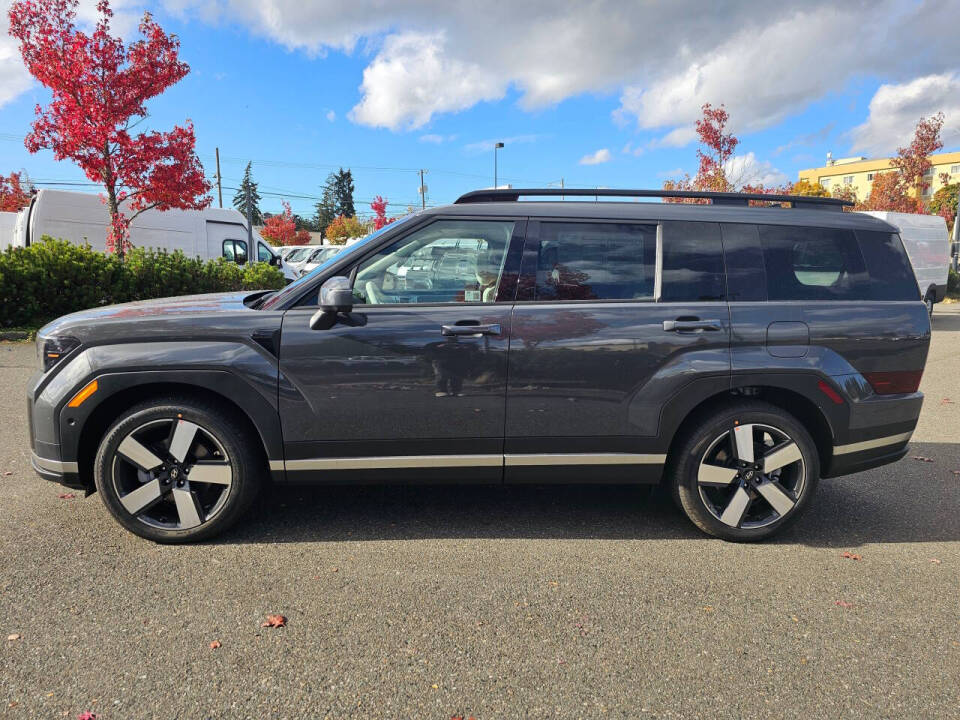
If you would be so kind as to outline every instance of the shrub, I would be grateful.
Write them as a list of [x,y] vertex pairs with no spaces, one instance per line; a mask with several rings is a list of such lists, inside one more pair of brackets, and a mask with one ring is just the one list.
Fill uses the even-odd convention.
[[948,273],[947,294],[952,297],[960,298],[960,274],[950,266]]
[[68,313],[109,304],[169,296],[250,289],[276,289],[282,287],[284,280],[280,269],[264,263],[255,263],[242,267],[221,258],[206,262],[185,256],[181,251],[170,252],[139,248],[131,250],[124,259],[44,236],[43,241],[26,248],[7,248],[0,256],[0,327],[35,327]]

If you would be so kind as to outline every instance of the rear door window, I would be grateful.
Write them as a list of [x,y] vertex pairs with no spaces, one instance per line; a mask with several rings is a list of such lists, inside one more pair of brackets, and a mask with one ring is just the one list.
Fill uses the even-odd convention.
[[660,301],[668,302],[723,301],[726,295],[720,225],[716,223],[702,222],[667,222],[662,225],[662,273]]
[[764,257],[767,285],[767,295],[770,300],[846,300],[866,299],[869,279],[860,249],[853,231],[840,229],[766,225],[759,225],[759,235]]
[[536,270],[535,299],[558,301],[597,300],[653,300],[655,291],[657,226],[652,224],[589,223],[545,222],[540,225],[540,239]]

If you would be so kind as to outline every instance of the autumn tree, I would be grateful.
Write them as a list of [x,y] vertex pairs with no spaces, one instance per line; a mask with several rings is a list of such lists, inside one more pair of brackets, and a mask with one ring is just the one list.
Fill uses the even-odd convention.
[[262,225],[264,220],[259,205],[261,198],[258,192],[258,184],[252,180],[252,162],[248,162],[240,185],[233,199],[233,207],[246,217],[249,217],[253,225]]
[[804,196],[819,197],[830,197],[830,192],[819,183],[812,183],[806,179],[802,179],[790,186],[789,190],[789,194]]
[[386,215],[387,202],[382,196],[377,195],[370,204],[371,209],[374,211],[375,215],[372,221],[372,229],[376,231],[395,221],[395,217],[388,218]]
[[[679,179],[665,181],[663,185],[664,190],[687,191],[732,191],[734,188],[727,178],[726,169],[739,140],[731,133],[726,130],[729,115],[722,104],[718,107],[713,107],[709,102],[702,106],[703,116],[696,122],[695,126],[700,145],[697,150],[698,168],[697,175],[691,179],[688,174]],[[667,198],[666,202],[707,203],[704,199]]]
[[325,237],[329,243],[336,245],[344,245],[349,239],[362,237],[371,232],[368,224],[355,217],[347,217],[342,215],[335,218],[328,226],[326,230]]
[[297,229],[295,220],[289,202],[282,201],[283,211],[279,214],[270,216],[266,219],[260,234],[274,246],[293,245],[305,245],[310,243],[311,237],[309,231]]
[[36,106],[36,119],[24,142],[30,153],[49,148],[57,159],[75,161],[90,180],[102,184],[111,221],[106,247],[121,256],[129,246],[129,226],[135,217],[148,209],[201,209],[210,205],[209,186],[195,151],[195,133],[190,121],[167,132],[152,130],[135,134],[133,130],[147,115],[145,103],[188,75],[189,67],[179,59],[179,42],[176,36],[166,34],[147,12],[139,25],[140,39],[126,45],[123,40],[110,34],[111,11],[108,0],[99,0],[97,27],[88,35],[75,27],[78,0],[16,0],[9,10],[10,34],[19,41],[25,68],[53,94],[48,107]]
[[943,217],[951,230],[957,215],[958,209],[958,194],[960,194],[960,183],[948,183],[949,176],[945,177],[941,176],[945,184],[933,194],[930,204],[930,211]]
[[907,147],[899,147],[896,156],[891,162],[891,166],[899,171],[901,183],[918,198],[922,197],[930,185],[928,172],[933,168],[929,156],[944,147],[940,135],[944,121],[944,114],[940,112],[930,118],[921,117],[916,127],[913,139]]
[[17,212],[19,209],[28,205],[32,196],[33,188],[25,186],[20,173],[15,172],[11,172],[8,178],[0,175],[0,212]]

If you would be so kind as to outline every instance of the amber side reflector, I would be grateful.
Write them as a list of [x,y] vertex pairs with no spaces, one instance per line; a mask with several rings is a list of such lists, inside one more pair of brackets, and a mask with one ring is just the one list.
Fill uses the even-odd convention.
[[818,387],[834,404],[843,404],[844,400],[829,384],[822,380],[818,380]]
[[68,403],[68,407],[74,408],[78,407],[98,390],[98,384],[97,380],[93,380],[77,393]]
[[915,371],[865,372],[864,376],[876,393],[881,395],[890,394],[912,393],[917,391],[922,377],[922,370]]

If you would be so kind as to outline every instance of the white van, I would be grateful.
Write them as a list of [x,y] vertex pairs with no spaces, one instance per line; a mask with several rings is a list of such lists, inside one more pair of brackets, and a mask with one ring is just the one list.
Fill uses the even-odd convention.
[[[294,274],[258,233],[252,232],[253,247],[249,247],[245,218],[235,209],[209,208],[201,211],[186,210],[146,211],[136,217],[130,226],[130,240],[135,247],[183,251],[189,257],[199,257],[205,261],[221,256],[243,265],[248,262],[268,262],[281,268],[288,280],[296,279]],[[95,250],[105,251],[109,219],[108,210],[97,194],[43,189],[32,198],[29,206],[19,211],[12,244],[25,248],[45,235],[66,240],[74,244],[88,244]]]
[[893,225],[899,229],[901,238],[911,262],[920,290],[921,295],[932,315],[934,303],[942,301],[946,295],[949,267],[951,262],[950,241],[945,220],[942,216],[875,211],[868,211],[863,214],[872,215]]
[[0,212],[0,252],[13,245],[14,236],[18,214],[13,212]]

